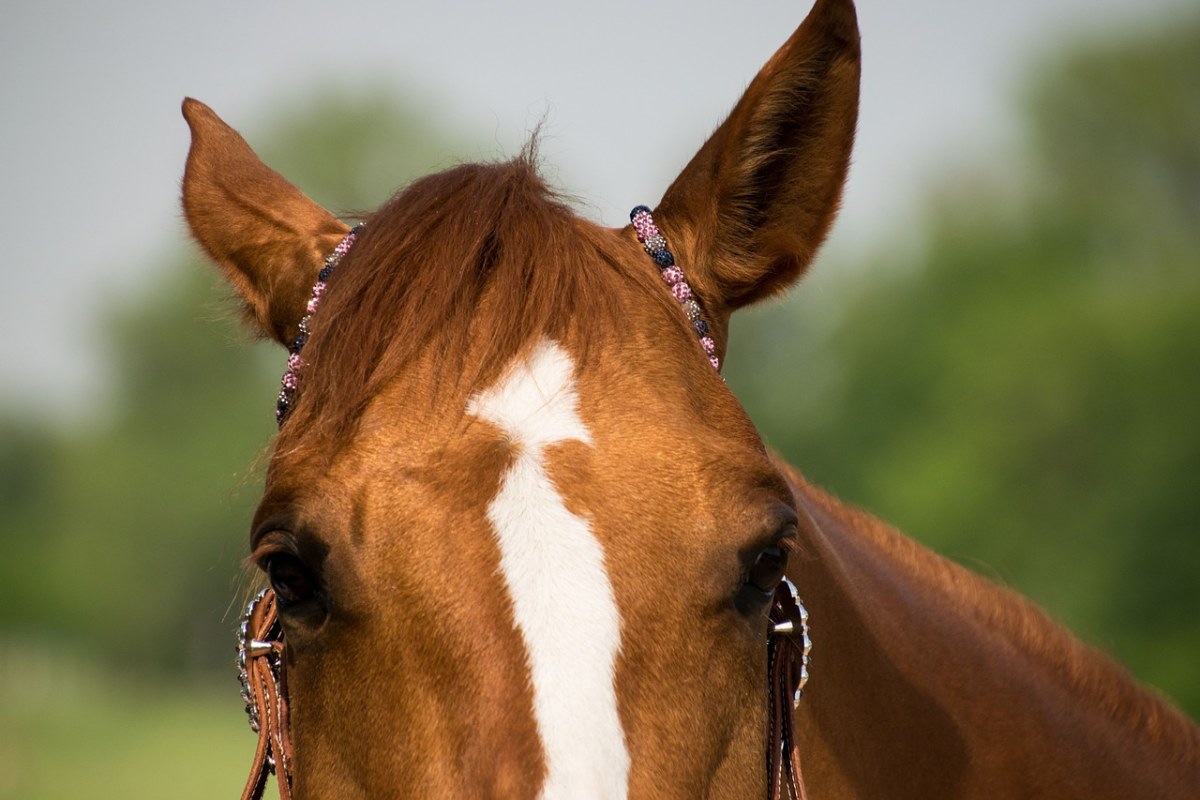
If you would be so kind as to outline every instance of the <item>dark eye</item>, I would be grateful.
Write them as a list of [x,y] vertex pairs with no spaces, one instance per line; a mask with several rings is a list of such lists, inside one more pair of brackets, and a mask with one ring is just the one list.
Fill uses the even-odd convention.
[[747,576],[747,583],[766,595],[773,595],[784,576],[788,560],[787,552],[781,545],[777,544],[761,550]]
[[317,583],[309,570],[299,558],[287,552],[276,552],[266,558],[264,568],[267,573],[269,582],[282,609],[297,605],[313,598],[317,592]]
[[744,570],[741,584],[735,596],[735,607],[744,614],[765,613],[773,598],[776,590],[784,578],[788,560],[788,555],[795,537],[795,527],[789,524],[775,535],[770,543],[753,552],[753,560]]

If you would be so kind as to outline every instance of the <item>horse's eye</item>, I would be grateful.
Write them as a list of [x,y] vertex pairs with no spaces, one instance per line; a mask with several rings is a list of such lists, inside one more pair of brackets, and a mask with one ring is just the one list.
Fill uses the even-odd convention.
[[735,605],[742,613],[749,614],[762,613],[768,608],[777,588],[783,580],[788,562],[788,555],[795,537],[795,530],[792,525],[788,525],[774,537],[770,544],[763,547],[754,554],[754,560],[743,573],[742,583],[735,596]]
[[271,587],[275,593],[277,601],[282,608],[299,604],[314,597],[317,591],[317,583],[310,571],[299,558],[287,552],[277,552],[268,556],[264,565]]
[[765,594],[773,594],[783,579],[788,561],[787,552],[781,545],[777,544],[766,548],[759,553],[747,576],[747,583]]

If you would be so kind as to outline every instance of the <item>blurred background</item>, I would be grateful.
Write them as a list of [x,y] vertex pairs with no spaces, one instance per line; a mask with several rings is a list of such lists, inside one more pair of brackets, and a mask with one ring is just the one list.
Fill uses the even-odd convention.
[[[330,209],[370,209],[417,175],[463,161],[511,156],[540,122],[546,175],[594,219],[620,226],[635,203],[652,204],[807,10],[808,2],[734,2],[449,4],[260,2],[78,4],[51,0],[0,8],[0,218],[6,246],[0,330],[0,798],[159,797],[235,796],[253,752],[232,673],[233,632],[247,575],[242,563],[282,358],[238,329],[224,290],[187,240],[176,201],[188,135],[177,106],[185,94],[203,99],[246,135],[266,161]],[[864,73],[859,143],[840,222],[809,276],[791,296],[736,319],[726,375],[769,441],[815,480],[952,558],[1026,594],[1196,718],[1200,713],[1200,138],[1200,9],[1193,0],[1017,0],[1007,3],[861,0]]]

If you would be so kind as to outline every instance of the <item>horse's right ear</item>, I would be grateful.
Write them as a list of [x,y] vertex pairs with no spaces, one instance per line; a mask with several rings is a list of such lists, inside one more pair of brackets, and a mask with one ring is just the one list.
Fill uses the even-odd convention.
[[847,172],[858,113],[860,52],[856,14],[852,0],[818,0],[801,26],[759,73],[736,106],[667,191],[655,212],[655,220],[670,242],[680,244],[703,298],[719,320],[738,307],[788,287],[806,268],[832,224]]
[[183,114],[191,129],[192,139],[183,181],[183,208],[193,235],[245,300],[247,315],[265,333],[286,346],[296,336],[310,291],[326,255],[333,250],[349,228],[260,161],[242,137],[205,105],[190,98],[183,101]]

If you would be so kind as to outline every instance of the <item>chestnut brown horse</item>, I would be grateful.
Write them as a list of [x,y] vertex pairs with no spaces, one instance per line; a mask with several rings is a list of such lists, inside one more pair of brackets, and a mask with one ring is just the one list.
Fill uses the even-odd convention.
[[503,164],[463,166],[417,181],[370,216],[356,233],[263,165],[240,137],[203,104],[184,101],[193,139],[184,182],[184,206],[193,234],[241,295],[251,322],[294,352],[280,398],[281,425],[251,535],[252,558],[274,587],[285,651],[292,790],[299,798],[760,798],[778,790],[768,780],[768,605],[787,568],[812,613],[816,644],[813,679],[795,713],[795,741],[812,798],[1200,798],[1200,734],[1190,721],[1018,597],[940,558],[816,488],[770,454],[719,373],[731,313],[796,281],[830,228],[845,178],[857,117],[860,55],[856,16],[851,0],[820,0],[651,212],[642,209],[630,227],[609,230],[580,219],[542,183],[528,154]]

